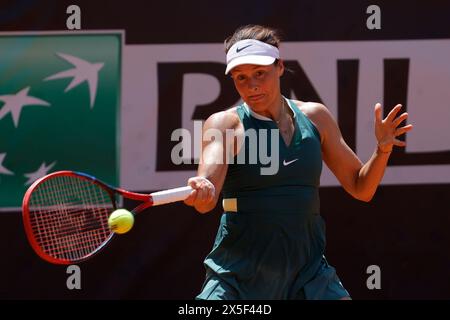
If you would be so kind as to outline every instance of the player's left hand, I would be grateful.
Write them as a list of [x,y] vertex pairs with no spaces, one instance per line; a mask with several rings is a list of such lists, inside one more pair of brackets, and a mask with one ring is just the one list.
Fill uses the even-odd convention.
[[395,118],[398,113],[402,107],[402,104],[397,104],[389,113],[387,117],[383,121],[382,116],[382,107],[380,103],[377,103],[374,108],[375,118],[375,133],[379,148],[383,152],[388,152],[392,151],[394,145],[401,147],[406,147],[406,142],[397,139],[397,137],[409,131],[413,128],[412,124],[397,128],[400,124],[403,121],[408,118],[408,113],[402,113],[399,117]]

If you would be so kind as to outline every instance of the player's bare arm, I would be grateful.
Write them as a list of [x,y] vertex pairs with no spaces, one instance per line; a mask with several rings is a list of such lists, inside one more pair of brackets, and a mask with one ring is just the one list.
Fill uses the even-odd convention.
[[[198,169],[197,176],[189,179],[188,184],[194,189],[191,194],[184,202],[188,205],[193,206],[201,213],[205,213],[212,210],[216,206],[225,178],[227,170],[227,150],[232,150],[232,156],[236,155],[237,149],[236,143],[237,137],[230,139],[226,139],[226,135],[227,129],[236,134],[243,130],[239,118],[234,108],[228,110],[213,114],[206,121],[203,127],[202,153]],[[219,133],[220,139],[210,138],[215,132]]]
[[299,101],[298,105],[317,127],[321,135],[322,151],[324,161],[339,181],[345,190],[356,199],[367,202],[371,200],[384,174],[390,153],[394,145],[402,147],[407,146],[404,142],[395,138],[413,129],[411,124],[401,128],[397,128],[401,122],[407,118],[407,112],[396,118],[395,117],[401,108],[398,104],[384,120],[380,119],[382,110],[380,104],[375,105],[375,135],[378,142],[376,149],[370,159],[364,164],[346,143],[334,118],[328,109],[323,105],[319,103],[300,103]]

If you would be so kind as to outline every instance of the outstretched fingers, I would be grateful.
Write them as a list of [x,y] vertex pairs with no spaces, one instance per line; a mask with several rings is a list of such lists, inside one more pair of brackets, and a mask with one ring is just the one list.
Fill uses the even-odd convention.
[[397,104],[389,113],[385,120],[385,121],[389,123],[393,122],[395,117],[402,107],[402,105],[401,104]]
[[375,123],[377,124],[381,124],[382,122],[382,107],[380,103],[376,103],[374,110],[375,116]]
[[414,127],[412,126],[414,125],[410,124],[409,125],[396,129],[395,136],[399,136],[409,131]]
[[395,138],[393,142],[393,144],[400,147],[404,147],[406,146],[406,142],[404,141],[399,140]]
[[394,120],[392,124],[393,124],[393,128],[394,126],[395,128],[399,126],[401,122],[402,122],[408,118],[408,113],[405,112],[396,119]]

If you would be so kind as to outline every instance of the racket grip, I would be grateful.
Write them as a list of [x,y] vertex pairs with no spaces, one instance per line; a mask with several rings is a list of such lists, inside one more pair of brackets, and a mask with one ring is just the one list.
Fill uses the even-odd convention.
[[190,194],[193,189],[189,186],[184,186],[186,187],[182,187],[156,192],[150,194],[152,198],[153,202],[153,206],[156,206],[174,202],[185,200]]

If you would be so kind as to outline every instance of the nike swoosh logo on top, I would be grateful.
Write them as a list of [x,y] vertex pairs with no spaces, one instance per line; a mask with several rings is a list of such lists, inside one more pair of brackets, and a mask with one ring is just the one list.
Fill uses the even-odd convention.
[[300,159],[297,159],[299,158],[286,162],[286,160],[283,160],[283,165],[286,166],[287,166],[292,163]]
[[248,45],[240,48],[236,48],[236,53],[238,53],[244,49],[249,47],[253,45],[251,44]]

